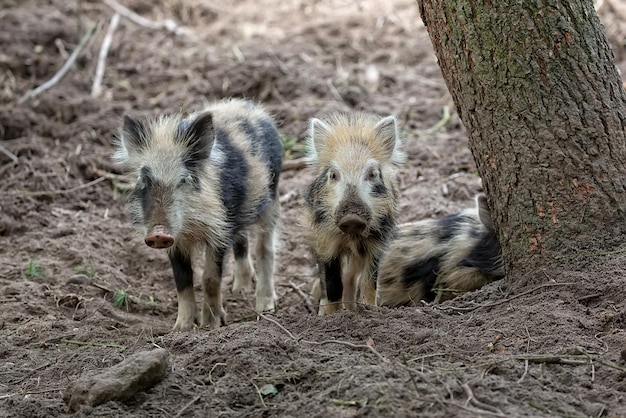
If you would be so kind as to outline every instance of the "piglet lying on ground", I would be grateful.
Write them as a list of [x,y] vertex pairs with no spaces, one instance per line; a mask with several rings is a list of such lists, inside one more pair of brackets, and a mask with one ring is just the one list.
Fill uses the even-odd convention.
[[490,213],[485,195],[478,195],[476,207],[437,219],[425,220],[399,225],[395,239],[381,260],[377,290],[377,305],[392,307],[406,305],[416,306],[423,300],[428,302],[448,300],[460,293],[477,289],[494,280],[504,277],[504,271],[501,258],[501,249],[495,234]]

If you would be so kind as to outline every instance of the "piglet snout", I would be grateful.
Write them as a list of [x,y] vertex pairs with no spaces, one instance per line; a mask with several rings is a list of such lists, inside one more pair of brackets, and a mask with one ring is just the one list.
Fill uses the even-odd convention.
[[145,242],[149,247],[158,249],[171,247],[174,243],[174,238],[169,232],[163,225],[156,225],[148,235],[144,239]]
[[366,221],[359,216],[354,214],[347,214],[340,219],[338,223],[338,227],[346,234],[357,235],[361,233],[365,230],[367,225]]

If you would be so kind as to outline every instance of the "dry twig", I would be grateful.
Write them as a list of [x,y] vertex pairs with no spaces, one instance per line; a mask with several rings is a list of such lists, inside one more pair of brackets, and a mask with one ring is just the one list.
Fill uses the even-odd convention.
[[76,60],[95,32],[97,25],[94,25],[83,37],[76,48],[62,67],[50,80],[27,93],[18,100],[18,104],[21,104],[33,98],[52,87],[62,79],[69,70]]
[[470,413],[471,413],[471,416],[481,416],[486,415],[493,416],[501,418],[506,418],[509,416],[504,414],[500,413],[491,412],[491,411],[468,407],[463,405],[458,404],[454,402],[445,400],[440,401],[446,404],[452,405]]
[[98,97],[101,92],[101,85],[104,74],[106,60],[110,46],[111,46],[113,34],[119,24],[120,14],[116,12],[111,19],[109,26],[101,47],[95,75],[91,93],[91,97]]
[[389,360],[387,359],[374,349],[372,341],[369,341],[365,344],[357,344],[346,341],[338,340],[324,340],[319,342],[315,341],[302,340],[302,342],[314,345],[318,345],[335,344],[344,345],[353,348],[363,349],[367,349],[377,356],[383,362],[389,362]]
[[294,198],[298,196],[298,192],[294,190],[291,190],[283,195],[279,198],[279,202],[280,204],[284,204],[288,202]]
[[592,355],[581,349],[576,349],[577,354],[567,354],[543,355],[539,354],[535,355],[516,355],[498,359],[491,362],[477,364],[478,367],[492,367],[510,360],[523,360],[532,363],[559,364],[574,366],[586,365],[592,362],[603,365],[618,371],[626,373],[626,368]]
[[181,417],[186,410],[199,400],[201,399],[201,397],[205,395],[205,393],[201,393],[203,394],[198,395],[182,407],[179,411],[174,417],[174,418],[178,418]]
[[18,161],[18,157],[16,156],[7,149],[4,146],[0,145],[0,152],[1,152],[12,160],[13,164],[14,163]]
[[437,131],[443,127],[448,124],[451,118],[450,107],[447,105],[445,105],[442,110],[442,116],[440,120],[432,126],[423,131],[419,132],[420,135],[428,135],[433,133]]
[[563,286],[573,285],[576,283],[567,282],[565,283],[545,283],[529,290],[505,299],[495,302],[468,307],[441,306],[436,307],[439,309],[448,309],[456,311],[465,312],[469,312],[481,308],[485,308],[497,306],[511,301],[515,299],[526,295],[534,292],[542,288],[548,287]]
[[302,299],[305,304],[305,306],[310,313],[316,313],[316,311],[308,296],[296,285],[293,282],[289,281],[288,286],[294,290]]
[[286,333],[287,333],[289,337],[295,341],[299,341],[301,340],[297,338],[288,330],[277,321],[264,315],[264,314],[257,312],[257,315],[262,318],[276,325],[280,328]]
[[465,383],[461,385],[465,392],[468,397],[466,404],[471,404],[480,409],[484,411],[487,411],[496,415],[497,416],[506,416],[501,410],[493,406],[484,403],[476,398],[468,383]]
[[[154,305],[150,301],[142,300],[141,297],[137,297],[126,293],[126,297],[128,301],[137,306],[146,306],[151,307]],[[90,284],[106,293],[112,294],[112,295],[116,293],[116,290],[101,283],[99,283],[93,280],[90,280],[89,283]]]
[[162,21],[153,21],[143,17],[134,12],[113,0],[105,0],[103,1],[117,13],[125,17],[138,25],[151,29],[159,30],[164,29],[173,33],[177,36],[188,32],[187,31],[171,19],[166,19]]

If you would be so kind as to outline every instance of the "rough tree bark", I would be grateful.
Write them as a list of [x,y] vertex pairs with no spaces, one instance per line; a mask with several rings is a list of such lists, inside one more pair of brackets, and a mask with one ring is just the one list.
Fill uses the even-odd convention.
[[600,252],[626,242],[626,96],[605,34],[591,0],[417,0],[423,20],[431,38],[443,75],[469,137],[469,144],[493,212],[507,272],[514,288],[543,279],[555,269],[580,269]]

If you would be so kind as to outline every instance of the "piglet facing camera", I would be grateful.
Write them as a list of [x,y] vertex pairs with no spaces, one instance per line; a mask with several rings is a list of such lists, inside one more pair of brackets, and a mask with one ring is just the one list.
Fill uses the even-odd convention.
[[404,163],[405,155],[401,150],[401,140],[398,134],[396,119],[392,116],[382,118],[364,113],[336,114],[324,120],[311,119],[308,143],[308,157],[310,165],[316,170],[316,177],[308,188],[306,196],[306,213],[310,236],[309,241],[319,269],[320,315],[326,315],[343,308],[355,309],[358,303],[375,304],[375,288],[379,261],[392,236],[396,221],[398,202],[398,168]]
[[[277,189],[283,153],[280,137],[271,118],[259,105],[244,100],[226,100],[210,105],[205,109],[186,118],[181,115],[163,115],[142,122],[130,116],[125,117],[113,159],[137,176],[137,183],[128,200],[129,213],[133,224],[142,235],[147,246],[157,249],[167,249],[177,287],[178,313],[174,330],[188,330],[196,324],[210,328],[218,328],[225,318],[221,294],[222,269],[226,253],[232,246],[235,258],[233,290],[249,287],[256,275],[256,309],[260,311],[274,310],[276,297],[273,284],[275,231],[280,211],[277,195]],[[195,251],[205,250],[205,268],[202,276],[203,300],[200,316],[198,318],[194,292],[192,259]],[[257,233],[256,256],[256,274],[248,249],[248,232]]]

